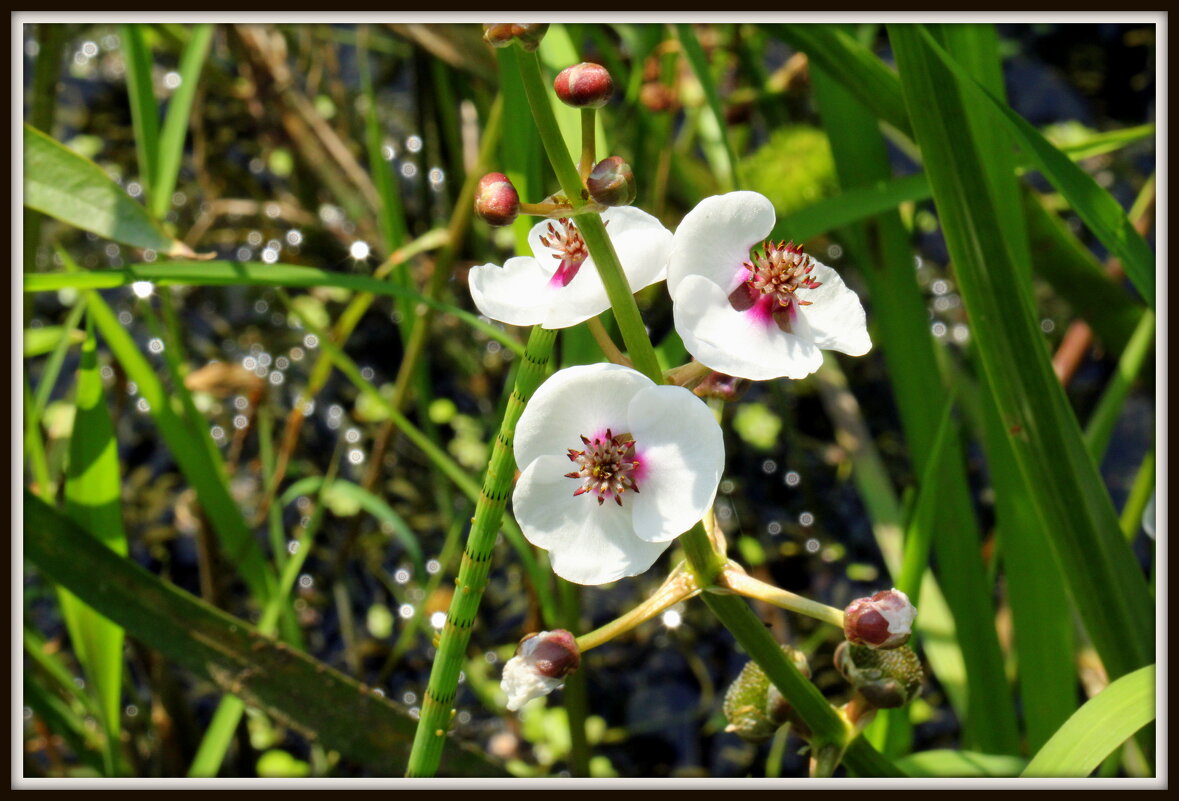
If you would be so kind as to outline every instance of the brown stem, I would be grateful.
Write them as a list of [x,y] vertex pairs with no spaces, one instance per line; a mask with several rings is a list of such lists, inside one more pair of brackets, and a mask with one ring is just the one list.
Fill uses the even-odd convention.
[[605,328],[599,316],[588,319],[588,328],[605,356],[610,362],[628,367],[633,367],[632,361],[620,351]]

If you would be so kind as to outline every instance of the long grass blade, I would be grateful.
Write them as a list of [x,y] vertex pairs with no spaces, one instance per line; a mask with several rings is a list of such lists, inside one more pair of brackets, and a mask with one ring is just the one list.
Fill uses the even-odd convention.
[[474,328],[521,355],[525,352],[519,341],[471,313],[442,301],[434,300],[419,293],[373,277],[284,264],[266,264],[259,262],[211,262],[161,262],[134,265],[123,269],[78,273],[42,273],[28,276],[23,288],[27,292],[55,291],[66,287],[80,289],[104,289],[130,285],[138,281],[151,281],[163,286],[178,285],[201,286],[264,286],[294,288],[305,287],[336,287],[398,298],[407,298],[455,316]]
[[124,55],[127,89],[139,166],[140,181],[150,203],[159,168],[159,114],[153,86],[153,60],[144,33],[149,29],[144,24],[120,24],[120,41]]
[[1025,777],[1084,777],[1092,773],[1110,753],[1156,717],[1155,696],[1156,674],[1155,665],[1149,665],[1120,677],[1082,706],[1035,755],[1021,775]]
[[937,53],[928,33],[916,26],[890,26],[908,108],[924,159],[964,302],[974,328],[974,340],[1011,443],[1026,491],[1031,495],[1082,618],[1111,676],[1118,677],[1149,662],[1153,651],[1153,609],[1142,574],[1117,531],[1117,519],[1107,491],[1081,440],[1080,430],[1049,364],[1028,288],[1011,258],[988,185],[978,166],[981,156],[964,120],[962,85]]
[[[77,594],[79,598],[126,629],[132,635],[186,669],[307,736],[384,775],[401,770],[414,725],[407,710],[325,664],[260,634],[251,624],[227,614],[158,579],[130,561],[116,555],[42,501],[25,492],[25,556],[46,575]],[[503,770],[480,749],[457,745],[447,749],[446,771],[452,775],[503,775]]]
[[149,198],[149,211],[158,220],[162,220],[171,206],[173,192],[177,183],[192,108],[201,74],[214,35],[214,25],[207,23],[193,26],[189,41],[182,55],[178,70],[181,82],[169,99],[167,112],[159,138],[156,170],[151,174],[152,186]]
[[[70,443],[65,488],[65,511],[72,520],[117,554],[125,556],[127,552],[120,495],[120,472],[116,441],[98,369],[95,338],[91,329],[83,346],[75,399],[75,418]],[[96,695],[101,722],[105,733],[104,762],[108,775],[115,775],[120,768],[120,733],[123,660],[123,630],[95,612],[66,591],[61,591],[62,611],[78,656]]]

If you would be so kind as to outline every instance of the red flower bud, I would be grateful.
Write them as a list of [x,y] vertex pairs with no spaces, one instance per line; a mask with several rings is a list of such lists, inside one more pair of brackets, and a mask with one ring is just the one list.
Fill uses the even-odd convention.
[[637,193],[633,172],[628,164],[617,156],[611,156],[597,163],[587,177],[586,186],[592,198],[597,202],[605,206],[626,206],[633,202]]
[[475,210],[479,216],[493,226],[505,226],[511,224],[519,214],[520,204],[518,193],[505,174],[499,173],[488,173],[481,178],[476,191]]
[[505,47],[517,40],[526,51],[535,51],[550,24],[531,24],[501,23],[499,24],[484,24],[484,40],[496,48]]
[[908,641],[916,611],[904,592],[893,589],[879,592],[869,598],[860,598],[849,604],[844,613],[844,629],[848,641],[856,645],[865,645],[872,648],[890,649],[899,647]]
[[559,629],[554,631],[529,634],[520,641],[514,657],[505,664],[501,686],[508,697],[507,708],[514,712],[530,700],[546,695],[563,686],[563,678],[578,669],[580,662],[580,652],[574,637],[569,631]]
[[562,70],[554,80],[554,88],[559,98],[568,105],[579,108],[599,108],[606,104],[614,90],[613,82],[609,73],[604,67],[591,63],[581,63]]

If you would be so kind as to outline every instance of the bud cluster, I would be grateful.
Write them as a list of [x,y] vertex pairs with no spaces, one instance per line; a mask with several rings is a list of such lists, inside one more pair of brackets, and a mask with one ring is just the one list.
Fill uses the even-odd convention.
[[[726,692],[723,709],[728,725],[725,730],[734,733],[751,742],[761,742],[768,739],[790,718],[791,704],[772,683],[758,664],[750,660]],[[781,649],[805,677],[810,677],[809,665],[803,652],[783,644]]]
[[924,675],[919,659],[913,651],[906,646],[885,650],[843,642],[836,650],[834,659],[836,667],[848,682],[873,706],[879,708],[894,708],[903,706],[920,694]]

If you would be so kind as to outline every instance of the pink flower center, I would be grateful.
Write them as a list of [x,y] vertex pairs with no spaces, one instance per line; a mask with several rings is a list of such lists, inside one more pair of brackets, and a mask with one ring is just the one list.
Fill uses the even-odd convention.
[[800,289],[816,289],[822,285],[811,277],[815,261],[803,251],[802,246],[789,243],[766,241],[760,251],[741,266],[748,275],[729,296],[730,304],[738,311],[749,311],[760,317],[770,318],[784,331],[789,332],[799,306],[812,305],[812,301],[802,300],[796,292]]
[[570,448],[568,452],[569,459],[578,465],[579,470],[565,474],[566,477],[581,480],[583,484],[572,494],[576,496],[589,492],[596,494],[599,506],[608,497],[613,497],[616,503],[622,507],[622,494],[628,490],[639,493],[636,479],[640,464],[635,452],[635,443],[629,434],[613,435],[611,430],[607,429],[603,436],[595,436],[592,440],[582,434],[581,439],[587,449],[580,451]]
[[542,234],[539,238],[541,243],[546,247],[556,251],[552,256],[560,261],[558,268],[550,280],[550,284],[561,287],[567,286],[577,274],[588,255],[588,250],[580,233],[572,221],[567,218],[560,218],[554,222],[550,221],[547,226],[547,234]]

